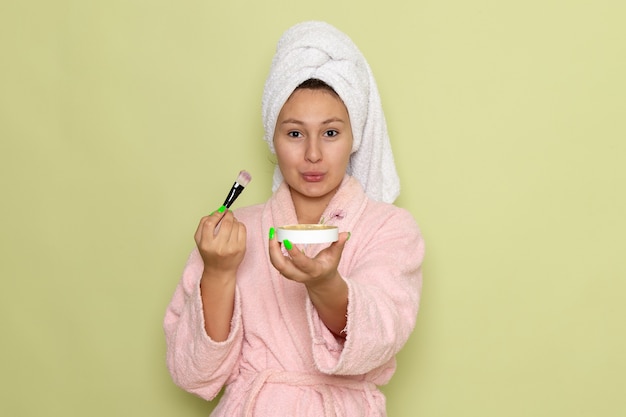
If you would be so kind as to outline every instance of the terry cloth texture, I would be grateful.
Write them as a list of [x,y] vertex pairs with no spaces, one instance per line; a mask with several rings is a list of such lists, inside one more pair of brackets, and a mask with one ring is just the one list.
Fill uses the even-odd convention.
[[[265,133],[265,139],[274,154],[273,138],[276,122],[281,109],[294,90],[303,82],[313,78],[321,80],[331,86],[342,99],[348,111],[353,131],[353,148],[347,172],[361,183],[367,195],[374,200],[392,203],[399,196],[400,187],[378,89],[370,67],[362,53],[347,35],[325,22],[311,21],[298,24],[287,30],[279,40],[276,51],[265,86],[262,102],[262,111]],[[280,170],[276,167],[273,182],[273,192],[277,189],[282,181]]]
[[[351,230],[352,236],[344,248],[338,270],[348,286],[348,304],[346,338],[340,341],[324,325],[309,297],[305,286],[281,276],[268,259],[269,241],[267,233],[270,226],[295,222],[296,215],[288,186],[284,182],[266,204],[235,209],[235,215],[247,228],[246,254],[238,270],[231,331],[226,341],[218,342],[210,339],[204,329],[204,317],[200,290],[203,262],[197,250],[193,251],[165,316],[164,325],[167,342],[167,363],[174,381],[184,389],[208,400],[215,398],[225,384],[224,393],[212,417],[253,416],[258,417],[281,416],[315,417],[347,416],[386,417],[384,396],[377,387],[389,381],[396,368],[395,356],[405,344],[415,325],[422,284],[421,266],[424,253],[424,243],[417,225],[408,211],[367,198],[357,180],[347,176],[324,213],[325,224],[336,226],[342,232]],[[317,254],[325,245],[301,247],[310,256]]]

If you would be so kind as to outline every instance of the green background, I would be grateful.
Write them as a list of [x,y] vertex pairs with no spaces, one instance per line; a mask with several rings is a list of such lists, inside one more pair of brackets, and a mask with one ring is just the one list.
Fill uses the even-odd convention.
[[626,269],[624,260],[626,153],[626,3],[616,0],[443,1],[239,1],[5,0],[0,3],[0,330],[0,414],[4,416],[206,416],[213,406],[174,387],[165,368],[162,318],[192,244],[198,218],[219,206],[240,169],[250,170],[254,179],[235,206],[258,203],[269,197],[273,162],[262,139],[260,98],[276,42],[283,31],[301,20],[324,19],[348,33],[366,55],[378,81],[403,189],[397,204],[410,210],[420,224],[427,243],[422,304],[416,330],[398,358],[398,372],[385,390],[390,416],[534,416],[626,416]]

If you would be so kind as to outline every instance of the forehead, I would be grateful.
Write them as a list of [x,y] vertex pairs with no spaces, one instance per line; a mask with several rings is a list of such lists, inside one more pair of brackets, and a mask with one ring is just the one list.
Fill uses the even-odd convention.
[[279,115],[279,118],[288,112],[321,112],[325,111],[329,112],[340,113],[349,119],[347,108],[339,96],[331,90],[323,89],[315,89],[301,88],[295,90],[284,104]]

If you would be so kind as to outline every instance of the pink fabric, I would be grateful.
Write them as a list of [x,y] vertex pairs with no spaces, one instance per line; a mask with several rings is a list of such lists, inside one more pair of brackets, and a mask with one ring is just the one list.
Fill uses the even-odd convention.
[[[208,400],[212,399],[226,386],[224,394],[212,416],[266,416],[287,415],[310,416],[385,416],[385,398],[376,386],[387,383],[395,370],[395,356],[407,340],[415,325],[421,290],[421,264],[424,253],[424,244],[415,221],[406,210],[367,198],[357,180],[347,176],[323,215],[323,222],[353,233],[345,246],[339,269],[349,288],[346,340],[339,340],[326,328],[309,299],[305,287],[280,276],[268,260],[268,228],[297,222],[288,187],[283,183],[267,203],[236,210],[235,217],[246,224],[248,236],[247,251],[238,273],[234,312],[229,339],[218,343],[211,340],[205,332],[199,286],[203,265],[197,250],[192,252],[166,314],[164,322],[167,344],[167,365],[175,383],[186,390]],[[323,245],[311,245],[304,250],[310,257],[322,249]]]

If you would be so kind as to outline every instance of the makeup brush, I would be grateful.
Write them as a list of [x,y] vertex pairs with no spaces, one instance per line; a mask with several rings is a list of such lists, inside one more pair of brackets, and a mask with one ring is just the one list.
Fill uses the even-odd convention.
[[234,202],[251,180],[251,175],[247,171],[243,170],[239,172],[239,174],[228,195],[223,204],[228,209]]

